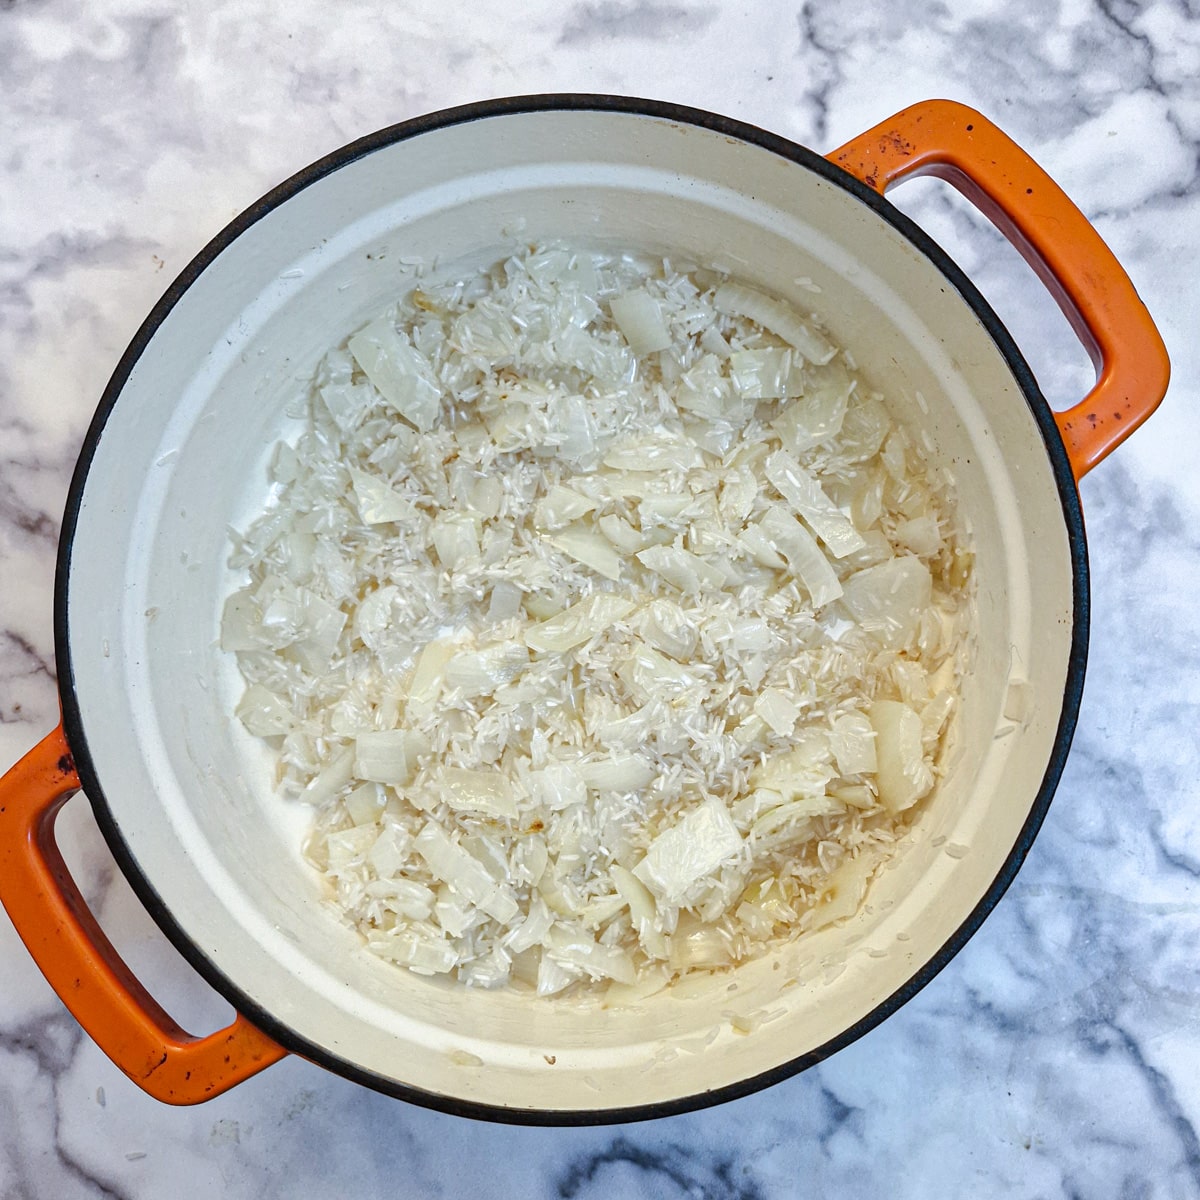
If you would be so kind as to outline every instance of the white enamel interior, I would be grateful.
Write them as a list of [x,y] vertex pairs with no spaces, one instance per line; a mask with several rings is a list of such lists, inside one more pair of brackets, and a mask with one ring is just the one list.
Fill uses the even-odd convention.
[[[308,1043],[358,1068],[441,1097],[516,1109],[576,1112],[674,1102],[751,1078],[835,1040],[904,985],[943,947],[999,875],[1042,783],[1061,711],[1072,625],[1072,571],[1063,514],[1040,434],[1010,370],[980,321],[937,269],[868,206],[806,168],[753,145],[705,129],[623,112],[549,111],[491,117],[436,130],[374,151],[319,179],[252,225],[217,257],[174,306],[134,367],[94,451],[69,561],[67,636],[87,748],[118,831],[141,872],[187,937],[238,990]],[[965,691],[955,770],[922,817],[912,843],[874,886],[862,914],[731,974],[663,993],[626,1010],[459,988],[408,974],[372,958],[321,902],[314,878],[298,857],[299,823],[274,798],[265,760],[230,715],[237,685],[215,644],[220,600],[231,585],[225,536],[263,502],[265,458],[321,354],[392,300],[403,279],[399,258],[481,263],[497,258],[516,236],[655,249],[726,268],[819,314],[905,421],[925,427],[958,480],[961,504],[976,538],[979,624],[975,669]],[[1001,716],[1011,674],[1032,684],[1033,716],[1019,727]],[[750,1035],[734,1032],[732,1016],[764,1015]],[[803,276],[820,286],[819,296],[796,285]]]

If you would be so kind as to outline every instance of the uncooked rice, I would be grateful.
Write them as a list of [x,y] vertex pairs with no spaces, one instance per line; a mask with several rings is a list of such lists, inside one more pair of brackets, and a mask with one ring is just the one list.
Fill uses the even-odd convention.
[[337,909],[377,955],[420,973],[448,973],[467,985],[531,987],[544,996],[599,987],[652,990],[690,971],[724,969],[857,911],[869,884],[943,773],[965,656],[971,566],[946,480],[933,470],[920,443],[811,318],[724,275],[658,259],[584,253],[553,245],[525,249],[484,271],[437,284],[418,279],[390,309],[324,357],[312,386],[305,432],[275,450],[265,511],[235,542],[232,564],[248,580],[225,604],[221,637],[247,684],[236,714],[277,753],[281,802],[312,805],[314,823],[304,849]]

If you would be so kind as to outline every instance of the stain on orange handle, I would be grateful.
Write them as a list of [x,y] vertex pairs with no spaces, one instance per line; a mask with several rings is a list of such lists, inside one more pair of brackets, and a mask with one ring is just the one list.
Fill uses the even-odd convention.
[[182,1105],[208,1100],[282,1058],[287,1053],[239,1014],[231,1025],[205,1037],[194,1037],[180,1028],[139,983],[97,924],[68,871],[53,837],[54,820],[62,806],[81,786],[61,725],[0,779],[0,899],[33,958],[57,994],[98,1046],[142,1089],[163,1102]]
[[1097,369],[1097,384],[1080,403],[1055,415],[1076,480],[1104,458],[1154,411],[1166,392],[1170,366],[1163,341],[1130,280],[1096,230],[1053,180],[1008,136],[973,109],[952,101],[932,100],[909,107],[830,153],[827,158],[882,194],[888,186],[912,175],[935,175],[954,185],[1004,233],[1045,283],[1083,343]]

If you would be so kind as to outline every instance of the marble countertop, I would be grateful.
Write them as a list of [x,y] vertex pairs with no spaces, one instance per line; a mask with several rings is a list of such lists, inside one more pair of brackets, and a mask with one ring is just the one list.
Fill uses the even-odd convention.
[[[351,1196],[695,1197],[748,1200],[793,1196],[1200,1197],[1200,635],[1193,611],[1200,582],[1199,290],[1200,12],[1192,0],[1033,2],[740,4],[725,0],[452,0],[436,5],[250,0],[0,0],[0,769],[15,761],[57,722],[51,611],[56,539],[71,468],[98,396],[129,338],[172,277],[239,210],[309,161],[366,132],[424,112],[493,95],[585,90],[647,96],[720,111],[825,151],[915,100],[940,95],[969,102],[1002,125],[1066,188],[1118,254],[1158,322],[1174,362],[1171,393],[1151,422],[1081,484],[1093,571],[1093,625],[1087,685],[1072,755],[1047,821],[1015,884],[961,955],[895,1017],[813,1070],[758,1095],[695,1114],[623,1127],[536,1129],[490,1126],[407,1106],[291,1058],[215,1101],[189,1110],[163,1107],[138,1092],[81,1033],[39,974],[5,918],[0,930],[0,1197],[15,1199]],[[1053,403],[1067,405],[1088,388],[1088,360],[1045,293],[1001,238],[942,185],[920,181],[899,189],[894,199],[951,251],[1009,325]],[[215,1027],[224,1011],[137,905],[82,801],[68,805],[61,829],[68,860],[115,942],[185,1024]]]

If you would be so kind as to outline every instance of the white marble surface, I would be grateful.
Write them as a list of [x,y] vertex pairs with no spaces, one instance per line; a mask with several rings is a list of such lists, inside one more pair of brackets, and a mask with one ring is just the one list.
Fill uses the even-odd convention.
[[[613,1129],[508,1129],[427,1112],[369,1092],[292,1058],[209,1105],[177,1111],[145,1099],[80,1033],[0,918],[0,1196],[8,1198],[357,1196],[700,1197],[1200,1197],[1200,640],[1194,602],[1200,588],[1197,257],[1200,253],[1200,12],[1194,0],[964,0],[952,5],[811,0],[753,5],[725,0],[489,0],[432,5],[264,0],[0,0],[0,768],[16,760],[57,720],[50,616],[55,543],[71,467],[99,392],[131,335],[169,280],[226,221],[275,182],[353,137],[427,110],[495,95],[568,90],[640,94],[726,112],[825,151],[914,100],[940,94],[970,102],[1002,124],[1068,189],[1120,256],[1159,323],[1174,361],[1173,388],[1158,415],[1082,485],[1093,568],[1094,620],[1086,695],[1071,760],[1043,831],[1014,887],[954,963],[895,1017],[815,1070],[751,1098],[693,1115]],[[1048,299],[1004,243],[938,184],[912,183],[893,197],[950,249],[998,307],[1055,403],[1073,400],[1087,386],[1086,360]],[[184,1024],[214,1027],[224,1009],[177,958],[120,878],[82,800],[64,818],[68,857],[114,939]]]

